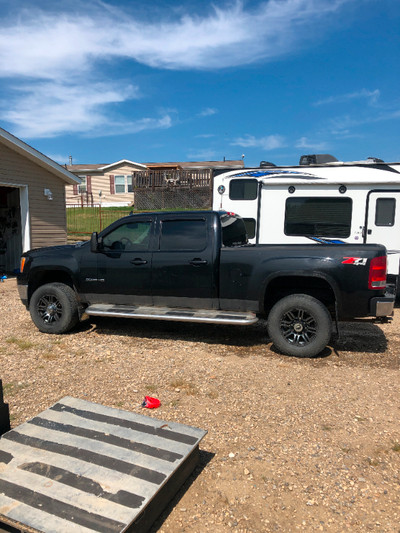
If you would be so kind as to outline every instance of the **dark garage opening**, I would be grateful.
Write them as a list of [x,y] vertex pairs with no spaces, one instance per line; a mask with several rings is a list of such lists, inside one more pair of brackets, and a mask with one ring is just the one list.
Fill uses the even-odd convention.
[[14,187],[0,186],[0,273],[13,272],[18,269],[19,261],[22,251],[21,213],[20,212],[20,193],[18,188]]

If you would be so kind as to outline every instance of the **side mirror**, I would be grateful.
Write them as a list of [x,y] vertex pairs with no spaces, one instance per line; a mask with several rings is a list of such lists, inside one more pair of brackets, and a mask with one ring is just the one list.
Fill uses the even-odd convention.
[[90,251],[96,253],[98,250],[98,234],[97,232],[93,232],[91,236],[90,243]]

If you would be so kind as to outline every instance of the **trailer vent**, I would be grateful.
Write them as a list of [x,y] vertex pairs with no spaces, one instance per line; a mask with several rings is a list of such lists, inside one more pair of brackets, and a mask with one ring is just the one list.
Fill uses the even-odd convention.
[[381,158],[372,157],[368,157],[367,160],[368,162],[379,163],[384,163],[384,160],[380,159]]
[[309,155],[302,155],[300,158],[299,165],[305,166],[315,164],[323,164],[332,162],[336,162],[339,160],[333,156],[329,154],[311,154]]
[[271,162],[265,161],[261,161],[260,164],[260,168],[267,168],[276,167],[276,165]]

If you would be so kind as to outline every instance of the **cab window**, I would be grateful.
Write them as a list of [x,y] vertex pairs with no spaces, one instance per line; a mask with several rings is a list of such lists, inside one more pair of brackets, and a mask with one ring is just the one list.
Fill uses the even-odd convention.
[[160,244],[160,251],[183,251],[187,250],[200,251],[207,247],[207,228],[205,219],[198,219],[194,220],[186,219],[187,220],[182,219],[178,220],[163,220],[161,225]]
[[103,237],[102,242],[105,250],[131,251],[142,250],[149,250],[151,227],[151,221],[139,221],[137,222],[128,222],[119,226]]

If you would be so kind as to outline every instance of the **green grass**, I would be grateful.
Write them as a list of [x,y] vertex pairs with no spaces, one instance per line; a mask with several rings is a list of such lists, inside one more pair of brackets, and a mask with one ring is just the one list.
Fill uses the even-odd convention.
[[58,357],[58,355],[53,352],[43,352],[41,355],[42,358],[49,361],[56,360]]
[[17,346],[22,350],[26,350],[31,348],[35,345],[32,342],[14,337],[10,337],[5,340],[9,344],[13,344]]
[[95,231],[99,232],[100,231],[118,219],[128,215],[132,211],[132,207],[126,206],[128,207],[114,207],[104,208],[94,207],[72,208],[67,208],[67,228],[68,234],[80,235],[89,234]]
[[159,389],[158,385],[152,384],[148,384],[147,383],[146,388],[147,393],[154,393]]
[[[135,213],[139,213],[142,211],[135,211],[131,206],[111,207],[98,207],[82,207],[67,208],[67,231],[69,236],[88,235],[95,231],[99,232],[104,229],[112,223],[121,218],[128,215],[132,211]],[[186,209],[176,208],[178,209],[169,209],[165,211],[175,211],[188,210]]]
[[27,387],[28,385],[24,383],[20,382],[9,382],[11,383],[3,384],[3,391],[5,396],[8,397],[12,396],[16,394],[21,390]]
[[179,389],[184,392],[188,395],[196,395],[198,391],[196,386],[189,382],[182,379],[176,379],[170,382],[170,386],[174,389]]

